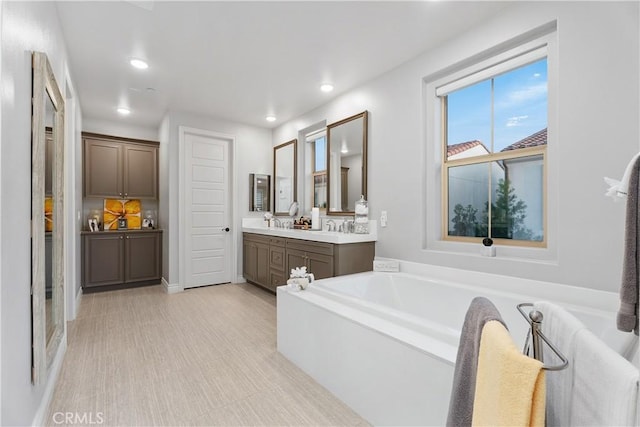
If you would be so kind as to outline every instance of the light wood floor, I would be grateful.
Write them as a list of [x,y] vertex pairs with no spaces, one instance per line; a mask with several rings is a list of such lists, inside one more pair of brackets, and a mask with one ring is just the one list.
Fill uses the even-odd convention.
[[102,425],[138,425],[152,426],[202,425],[285,426],[315,425],[364,426],[368,424],[348,407],[277,352],[275,296],[248,284],[229,284],[189,290],[170,296],[157,286],[84,295],[77,319],[69,323],[68,348],[47,418],[48,425],[57,426],[69,411],[75,418],[70,424],[78,425],[84,415],[85,424],[102,420]]

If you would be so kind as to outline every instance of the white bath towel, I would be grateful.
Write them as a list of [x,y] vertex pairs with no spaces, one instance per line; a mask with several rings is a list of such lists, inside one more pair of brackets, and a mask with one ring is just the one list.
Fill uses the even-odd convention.
[[569,425],[580,426],[629,426],[636,425],[637,418],[638,404],[639,370],[635,366],[614,351],[587,329],[581,329],[575,337],[574,380],[572,398],[570,408],[571,417]]
[[[548,427],[561,426],[570,426],[570,413],[575,363],[574,358],[577,333],[581,330],[586,329],[585,325],[565,309],[550,302],[542,301],[534,303],[534,309],[539,311],[543,314],[542,331],[545,335],[569,361],[568,367],[560,371],[553,371],[546,376],[547,386],[546,423]],[[552,365],[558,364],[559,360],[547,345],[543,344],[543,352],[545,363]]]

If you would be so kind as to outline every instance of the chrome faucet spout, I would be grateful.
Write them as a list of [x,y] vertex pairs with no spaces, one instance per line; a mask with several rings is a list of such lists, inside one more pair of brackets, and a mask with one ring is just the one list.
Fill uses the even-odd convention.
[[335,231],[335,229],[336,225],[334,220],[330,219],[326,221],[327,227],[327,231]]

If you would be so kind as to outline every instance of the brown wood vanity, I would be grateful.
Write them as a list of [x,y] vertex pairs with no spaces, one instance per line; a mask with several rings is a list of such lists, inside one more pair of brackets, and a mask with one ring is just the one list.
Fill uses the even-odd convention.
[[274,292],[277,286],[285,285],[291,269],[298,267],[307,266],[307,271],[314,274],[315,279],[320,279],[372,270],[373,261],[375,253],[375,241],[348,243],[331,243],[295,238],[265,235],[256,233],[243,232],[243,274],[247,282],[258,285]]

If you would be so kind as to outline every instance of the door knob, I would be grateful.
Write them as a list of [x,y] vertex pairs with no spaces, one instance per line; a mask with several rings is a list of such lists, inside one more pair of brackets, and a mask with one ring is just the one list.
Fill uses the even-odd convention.
[[228,227],[224,228],[223,227],[222,231],[229,232],[230,230],[230,228]]

